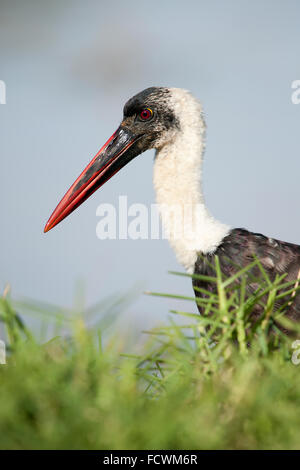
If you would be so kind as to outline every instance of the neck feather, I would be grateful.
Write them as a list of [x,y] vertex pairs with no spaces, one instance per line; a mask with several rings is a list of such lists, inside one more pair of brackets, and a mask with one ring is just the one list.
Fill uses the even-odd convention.
[[176,254],[178,260],[189,272],[193,272],[198,253],[206,254],[214,252],[225,236],[229,233],[230,227],[219,222],[209,213],[205,205],[201,184],[201,176],[205,137],[205,126],[200,103],[186,91],[177,89],[172,89],[173,106],[180,122],[180,129],[174,133],[173,138],[159,149],[156,153],[154,167],[154,185],[164,230]]

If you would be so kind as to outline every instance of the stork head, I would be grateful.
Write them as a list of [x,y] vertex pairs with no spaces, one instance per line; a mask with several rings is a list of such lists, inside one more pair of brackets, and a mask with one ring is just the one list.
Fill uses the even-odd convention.
[[179,119],[175,112],[176,103],[171,89],[160,87],[151,87],[141,92],[128,100],[124,107],[123,114],[123,120],[118,128],[96,155],[69,189],[52,214],[45,227],[44,232],[49,231],[66,217],[109,179],[136,156],[151,148],[159,149],[171,140],[180,129]]

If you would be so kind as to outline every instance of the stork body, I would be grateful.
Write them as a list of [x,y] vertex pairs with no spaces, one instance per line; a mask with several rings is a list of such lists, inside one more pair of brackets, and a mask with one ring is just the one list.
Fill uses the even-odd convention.
[[[286,274],[284,282],[295,281],[295,288],[299,286],[300,272],[300,246],[293,244],[284,242],[270,238],[258,233],[253,233],[241,228],[229,230],[230,231],[214,252],[198,256],[194,268],[194,273],[213,277],[215,276],[214,265],[214,257],[218,256],[221,271],[225,278],[234,275],[239,269],[248,265],[253,261],[254,254],[260,262],[266,273],[271,281],[275,280],[276,275]],[[294,289],[292,294],[284,297],[281,301],[277,303],[277,307],[288,301],[288,309],[287,316],[292,320],[300,321],[300,295]],[[262,275],[258,266],[254,266],[250,271],[246,288],[247,294],[252,295],[258,286],[258,280]],[[201,287],[211,292],[215,291],[215,284],[193,279],[193,286],[195,290],[195,296],[199,295],[197,288]],[[262,307],[257,303],[252,314],[252,322],[261,315]],[[290,332],[283,328],[278,325],[286,334]],[[241,282],[239,277],[236,282]],[[198,306],[199,310],[201,314],[201,308]]]
[[[220,261],[220,267],[226,277],[252,262],[255,255],[271,279],[275,279],[276,274],[287,274],[286,280],[299,282],[300,272],[300,246],[282,242],[240,229],[233,229],[215,219],[206,208],[201,186],[202,162],[205,144],[205,124],[200,103],[188,92],[182,89],[153,87],[143,91],[129,100],[124,107],[124,115],[121,125],[71,187],[53,213],[46,225],[45,231],[49,230],[62,220],[127,163],[135,157],[151,147],[156,149],[154,164],[154,182],[159,210],[166,233],[179,261],[189,273],[211,275],[216,254]],[[297,292],[289,306],[288,316],[296,320],[300,320],[300,296]],[[193,280],[194,287],[204,287],[212,292],[215,287],[214,283],[207,283],[197,280]],[[247,288],[249,293],[253,292],[255,285],[249,281]],[[258,268],[253,267],[254,275],[260,275]],[[199,296],[199,290],[195,289],[195,295]],[[170,208],[174,209],[170,217]]]

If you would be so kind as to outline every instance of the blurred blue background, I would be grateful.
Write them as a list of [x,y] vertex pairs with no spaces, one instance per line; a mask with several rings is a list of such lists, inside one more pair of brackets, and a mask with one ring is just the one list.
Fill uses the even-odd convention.
[[140,295],[126,311],[127,328],[144,328],[164,320],[170,308],[181,307],[179,302],[144,296],[143,289],[192,295],[191,280],[169,275],[167,270],[181,270],[166,240],[143,240],[101,241],[96,238],[96,208],[102,201],[117,204],[119,195],[128,195],[128,203],[141,202],[149,206],[155,199],[152,183],[153,151],[141,155],[91,197],[83,206],[47,235],[43,234],[43,227],[51,212],[70,185],[120,123],[123,105],[130,96],[151,85],[183,87],[191,90],[203,103],[208,127],[204,174],[204,186],[207,204],[216,217],[234,227],[240,226],[291,242],[300,243],[300,224],[298,215],[299,185],[299,133],[300,107],[291,103],[291,82],[299,78],[300,5],[298,1],[255,0],[135,1],[57,0],[52,2],[0,0],[0,77],[7,85],[7,104],[0,106],[1,203],[0,288],[11,282],[13,297],[31,297],[67,306],[72,304],[76,280],[81,279],[85,284],[88,305],[113,293],[124,292],[135,286]]

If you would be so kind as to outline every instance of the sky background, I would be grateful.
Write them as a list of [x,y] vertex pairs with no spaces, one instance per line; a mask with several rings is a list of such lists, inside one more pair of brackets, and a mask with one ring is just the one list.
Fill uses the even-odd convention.
[[[204,188],[207,205],[214,216],[234,227],[242,227],[290,242],[300,243],[299,196],[300,153],[299,146],[300,106],[291,103],[292,82],[300,78],[299,55],[300,33],[300,2],[296,0],[230,0],[98,1],[94,0],[32,1],[0,0],[0,77],[7,85],[7,105],[0,105],[1,207],[0,252],[0,289],[10,282],[14,299],[29,297],[68,306],[72,305],[78,279],[85,283],[88,305],[112,295],[136,289],[138,299],[123,312],[127,328],[142,329],[165,320],[170,308],[182,308],[181,302],[145,296],[142,291],[147,290],[193,295],[190,279],[168,275],[168,270],[182,270],[166,240],[99,240],[96,236],[96,208],[101,202],[117,204],[119,195],[127,195],[129,203],[140,202],[149,205],[156,201],[152,185],[153,150],[135,159],[54,230],[45,235],[42,228],[53,209],[74,180],[119,124],[124,103],[129,97],[149,86],[174,86],[191,90],[203,103],[208,128],[204,172]],[[189,305],[191,312],[196,310],[195,305]]]

